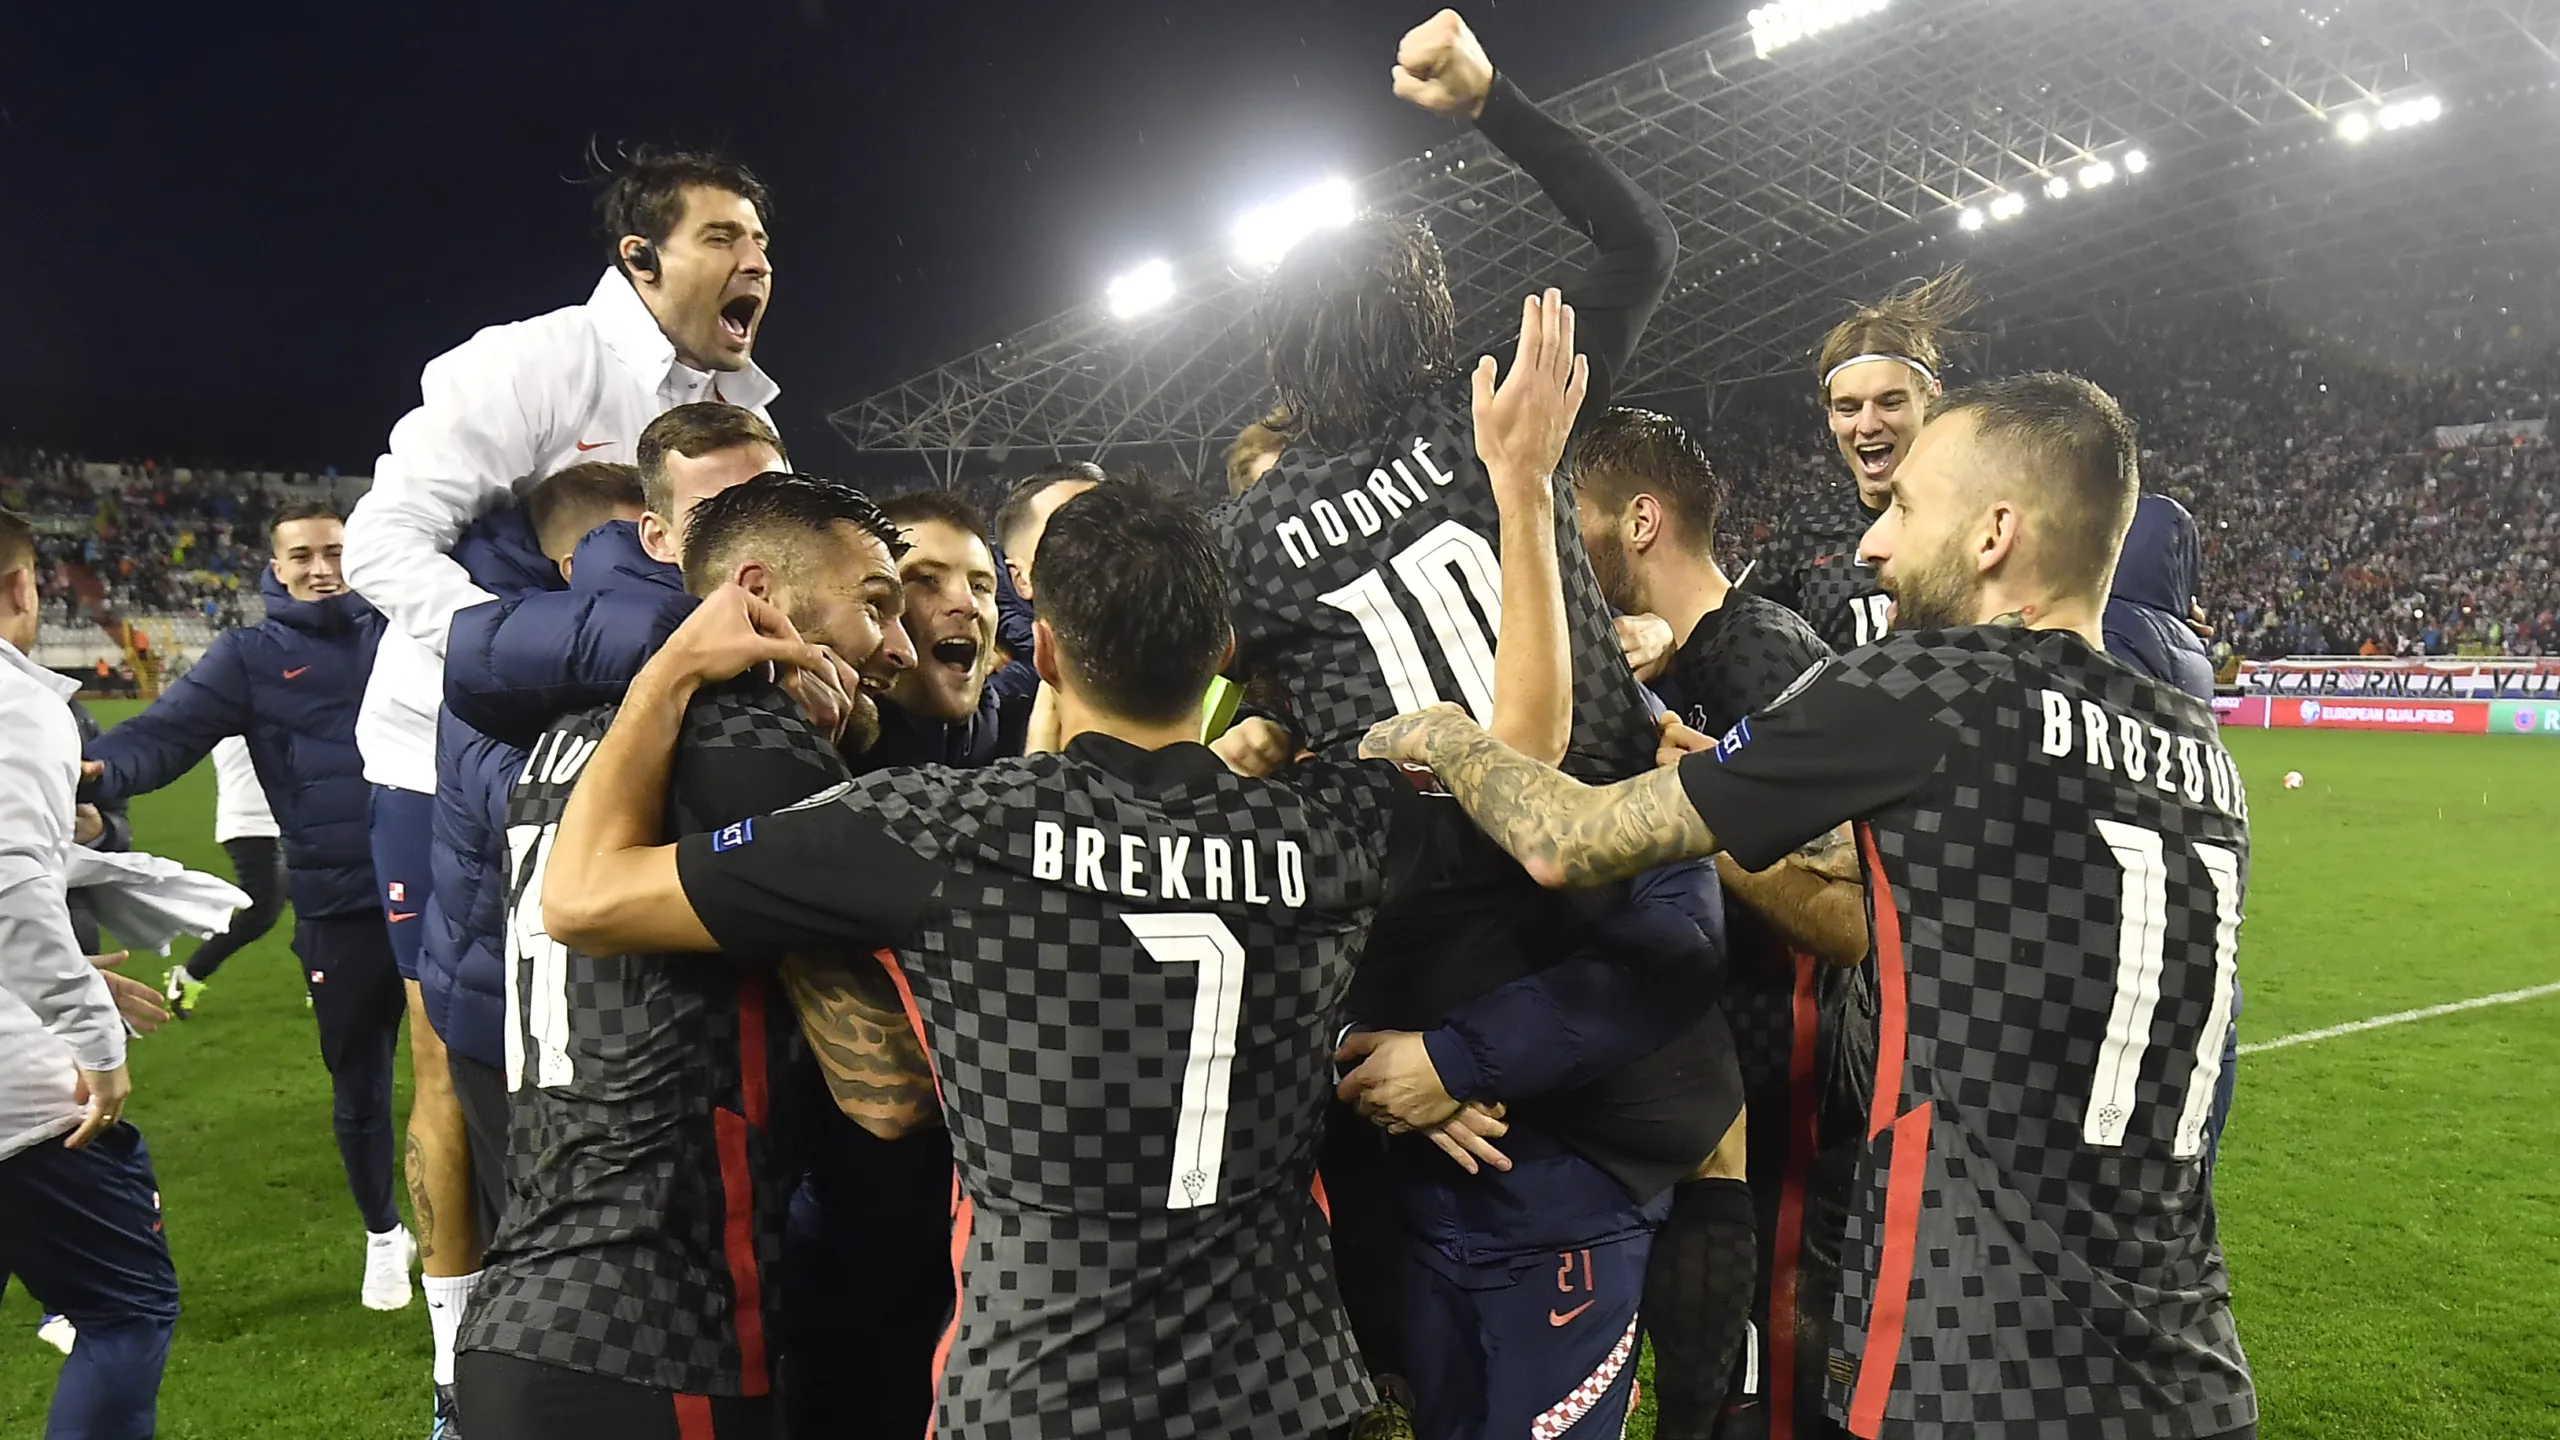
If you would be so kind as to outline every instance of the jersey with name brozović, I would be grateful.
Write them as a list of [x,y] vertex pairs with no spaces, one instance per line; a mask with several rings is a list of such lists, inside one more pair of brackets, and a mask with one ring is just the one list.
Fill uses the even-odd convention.
[[[509,1207],[491,1244],[460,1345],[690,1394],[756,1397],[770,1392],[777,1272],[788,1196],[776,1159],[789,1151],[785,1067],[806,1062],[798,1028],[767,960],[695,955],[590,956],[552,942],[542,930],[540,899],[548,852],[576,781],[613,717],[611,707],[562,720],[533,747],[509,803],[505,1071],[509,1087]],[[847,777],[844,763],[775,686],[746,680],[695,697],[681,731],[669,796],[669,835],[717,827],[803,798]]]
[[1340,1006],[1376,906],[1435,850],[1482,847],[1454,805],[1418,795],[1392,764],[1319,761],[1284,780],[1240,778],[1197,744],[1150,752],[1087,734],[1061,752],[1006,760],[980,770],[888,770],[726,836],[690,836],[678,845],[679,872],[689,903],[721,943],[740,950],[823,942],[886,948],[922,1022],[963,1186],[959,1322],[940,1384],[938,1434],[949,1440],[1087,1436],[1280,1437],[1322,1435],[1357,1418],[1375,1399],[1341,1311],[1326,1227],[1310,1191]]
[[1779,520],[1777,530],[1748,575],[1745,588],[1797,612],[1834,651],[1843,653],[1883,638],[1889,627],[1889,598],[1878,583],[1875,570],[1859,560],[1859,544],[1879,514],[1865,508],[1854,484],[1827,486],[1791,504]]
[[1738,862],[1757,869],[1840,822],[1855,819],[1866,869],[1882,1003],[1875,1094],[1846,1240],[1828,1397],[1832,1412],[1856,1435],[2165,1439],[2250,1433],[2257,1405],[2234,1323],[2203,1170],[2205,1127],[2228,1030],[2248,855],[2245,793],[2208,707],[2125,668],[2071,633],[1987,626],[1900,634],[1834,661],[1681,767],[1692,805]]
[[[1219,514],[1237,634],[1237,673],[1273,675],[1288,690],[1311,748],[1327,753],[1354,745],[1372,724],[1444,701],[1460,703],[1482,724],[1492,722],[1495,644],[1500,624],[1499,513],[1488,476],[1474,451],[1470,403],[1464,381],[1412,402],[1382,438],[1348,454],[1327,455],[1304,443],[1289,446],[1265,478]],[[1559,484],[1555,526],[1574,682],[1572,731],[1564,769],[1589,782],[1617,780],[1651,767],[1657,735],[1641,687],[1626,665],[1582,543],[1571,498]]]

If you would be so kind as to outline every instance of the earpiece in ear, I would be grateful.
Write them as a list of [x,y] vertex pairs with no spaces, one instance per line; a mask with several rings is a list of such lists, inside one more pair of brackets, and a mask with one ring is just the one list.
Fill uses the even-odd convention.
[[644,240],[624,254],[624,260],[631,273],[635,276],[645,272],[653,281],[658,278],[660,263],[652,243]]

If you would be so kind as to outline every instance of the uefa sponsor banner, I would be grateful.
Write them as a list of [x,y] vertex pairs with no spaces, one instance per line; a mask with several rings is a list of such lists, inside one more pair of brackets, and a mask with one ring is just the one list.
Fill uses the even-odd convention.
[[2404,658],[2305,657],[2268,661],[2243,661],[2236,681],[2242,693],[2281,697],[2302,696],[2447,700],[2560,700],[2560,658],[2518,659],[2475,657]]
[[2490,706],[2489,733],[2493,735],[2532,736],[2560,739],[2560,702],[2498,701]]
[[[2484,735],[2492,728],[2492,702],[2465,700],[2344,699],[2317,697],[2217,696],[2213,706],[2224,727],[2291,728]],[[2560,712],[2560,705],[2518,705],[2522,709]]]

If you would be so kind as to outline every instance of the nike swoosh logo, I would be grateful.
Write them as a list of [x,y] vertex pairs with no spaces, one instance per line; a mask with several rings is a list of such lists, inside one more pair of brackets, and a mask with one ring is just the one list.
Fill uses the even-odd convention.
[[1571,1310],[1560,1312],[1551,1310],[1548,1318],[1551,1327],[1561,1327],[1569,1323],[1591,1307],[1596,1301],[1587,1301]]
[[575,449],[582,453],[609,446],[612,442],[582,442],[575,442]]
[[416,918],[418,912],[402,912],[394,910],[387,912],[388,920],[395,923]]
[[282,671],[283,678],[288,681],[296,679],[308,671],[312,667],[306,665]]

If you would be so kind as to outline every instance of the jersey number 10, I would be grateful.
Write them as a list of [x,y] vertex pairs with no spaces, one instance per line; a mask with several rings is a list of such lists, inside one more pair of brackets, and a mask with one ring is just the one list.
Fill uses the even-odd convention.
[[[1399,715],[1421,710],[1442,701],[1415,633],[1385,576],[1390,568],[1423,613],[1446,664],[1456,678],[1466,706],[1480,725],[1493,721],[1494,645],[1501,623],[1501,578],[1497,551],[1478,534],[1455,521],[1444,521],[1396,553],[1384,568],[1372,568],[1347,585],[1318,597],[1323,603],[1352,614],[1376,655]],[[1469,593],[1491,627],[1479,621],[1469,605]]]

